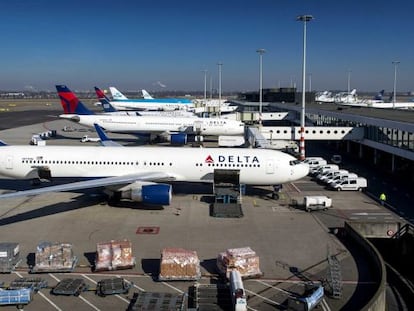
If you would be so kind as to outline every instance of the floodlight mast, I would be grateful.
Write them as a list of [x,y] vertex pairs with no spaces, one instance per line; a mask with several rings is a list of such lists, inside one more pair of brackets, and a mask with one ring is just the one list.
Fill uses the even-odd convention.
[[305,103],[306,81],[306,23],[314,19],[312,15],[299,15],[301,16],[297,16],[297,21],[299,21],[303,22],[304,26],[303,37],[303,56],[302,79],[302,96],[301,119],[301,129],[300,134],[301,132],[300,141],[300,155],[299,159],[304,161],[305,157],[305,141],[304,137],[305,129]]
[[262,58],[263,54],[267,51],[264,49],[259,49],[255,51],[259,54],[259,97],[259,123],[261,126],[262,122],[262,112],[263,94],[263,73]]

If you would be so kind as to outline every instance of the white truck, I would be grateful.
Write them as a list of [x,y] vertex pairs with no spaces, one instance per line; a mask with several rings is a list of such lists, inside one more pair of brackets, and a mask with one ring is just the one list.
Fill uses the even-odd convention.
[[328,184],[328,186],[332,186],[334,184],[341,182],[346,179],[353,178],[357,178],[358,176],[358,175],[354,173],[349,172],[347,173],[341,173],[335,176],[334,177],[327,180],[326,179],[326,184]]
[[99,142],[100,140],[100,138],[96,137],[89,137],[88,135],[84,135],[81,139],[80,141],[83,143],[88,142]]
[[324,196],[305,196],[303,201],[303,205],[306,211],[308,212],[318,210],[326,210],[331,207],[332,207],[332,200],[330,197]]
[[348,171],[343,169],[339,169],[341,170],[335,170],[329,171],[318,179],[320,181],[325,183],[329,180],[334,178],[334,177],[339,175],[348,173]]
[[349,178],[342,180],[342,181],[335,184],[332,184],[332,188],[335,190],[339,191],[346,190],[352,190],[357,191],[355,190],[361,191],[365,188],[367,187],[367,181],[365,178],[361,177],[356,177],[358,178]]

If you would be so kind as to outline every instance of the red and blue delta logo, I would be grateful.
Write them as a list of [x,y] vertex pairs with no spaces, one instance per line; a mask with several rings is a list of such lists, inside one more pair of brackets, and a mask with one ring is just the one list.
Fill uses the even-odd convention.
[[208,155],[206,159],[205,158],[205,163],[214,163],[214,161],[211,155]]

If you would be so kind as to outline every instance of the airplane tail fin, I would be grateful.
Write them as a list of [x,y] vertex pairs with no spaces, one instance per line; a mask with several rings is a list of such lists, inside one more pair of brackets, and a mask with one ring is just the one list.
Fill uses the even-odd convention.
[[108,138],[106,134],[105,134],[103,130],[98,124],[94,123],[94,127],[100,139],[100,141],[101,145],[106,146],[123,146],[119,144]]
[[114,100],[126,100],[129,99],[114,87],[109,87],[111,93]]
[[4,141],[0,140],[0,147],[3,146],[7,146],[7,145]]
[[144,89],[142,89],[142,94],[145,100],[146,99],[155,99]]
[[117,110],[110,104],[110,100],[109,99],[104,93],[104,92],[97,87],[95,85],[95,91],[98,98],[102,105],[104,112],[116,112]]
[[374,98],[374,100],[382,100],[383,98],[383,97],[385,90],[381,90]]
[[356,89],[353,89],[350,93],[351,95],[355,95],[356,93]]
[[94,114],[93,112],[86,107],[68,87],[64,85],[56,85],[56,88],[61,101],[61,104],[65,114],[70,114],[89,115]]

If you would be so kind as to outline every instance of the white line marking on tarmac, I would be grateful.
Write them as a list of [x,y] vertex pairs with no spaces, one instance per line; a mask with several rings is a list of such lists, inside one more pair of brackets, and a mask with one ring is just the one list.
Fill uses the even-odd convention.
[[101,310],[95,306],[90,302],[86,299],[80,295],[78,297],[94,309],[94,310],[99,311]]
[[254,280],[258,283],[260,283],[270,288],[277,290],[286,294],[290,296],[292,295],[287,291],[283,289],[273,286],[272,285],[262,281],[263,280]]
[[[57,310],[60,311],[62,311],[62,309],[61,309],[54,303],[42,293],[41,294],[40,289],[37,293],[42,297]],[[21,278],[23,278],[23,277],[20,273],[16,272],[14,272],[15,274]]]
[[165,282],[163,282],[161,283],[177,291],[182,294],[185,293],[183,291],[178,288],[175,287]]
[[331,311],[331,310],[325,299],[322,299],[321,302],[322,308],[327,311]]
[[277,303],[277,302],[267,298],[263,296],[249,290],[244,289],[246,290],[245,291],[264,300],[270,303],[274,304],[278,306],[281,306],[281,304]]

